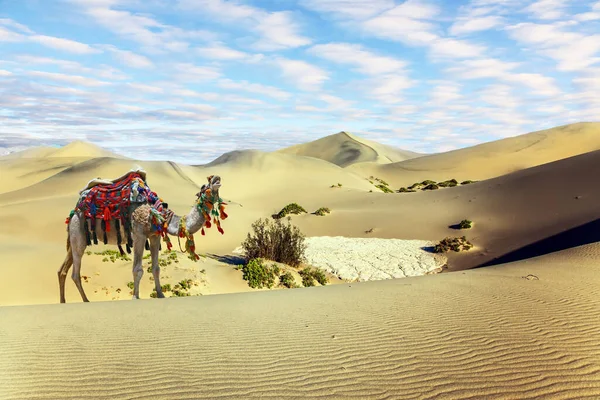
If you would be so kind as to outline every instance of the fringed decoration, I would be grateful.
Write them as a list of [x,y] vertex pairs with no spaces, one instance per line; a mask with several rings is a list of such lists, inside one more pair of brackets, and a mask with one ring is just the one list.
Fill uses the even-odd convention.
[[96,218],[94,214],[91,219],[91,228],[93,241],[96,246],[98,243],[98,241],[96,229]]
[[115,219],[115,229],[117,237],[117,244],[120,246],[122,243],[121,226],[120,221],[119,219]]
[[204,237],[205,235],[204,226],[203,228],[202,226],[201,233]]
[[88,246],[91,245],[91,241],[90,232],[88,227],[87,218],[84,218],[84,225],[86,237],[86,242]]
[[106,224],[105,223],[106,228],[106,232],[110,232],[110,227],[111,213],[109,208],[108,206],[104,208],[103,219],[104,220]]
[[124,257],[125,253],[123,249],[121,244],[118,244],[118,248],[122,257],[123,255]]

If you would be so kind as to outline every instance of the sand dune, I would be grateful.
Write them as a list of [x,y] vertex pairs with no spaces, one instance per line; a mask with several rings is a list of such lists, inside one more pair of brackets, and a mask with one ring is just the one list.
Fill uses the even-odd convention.
[[[0,232],[0,321],[0,399],[86,398],[374,398],[499,399],[600,398],[600,207],[600,186],[594,183],[600,172],[599,124],[577,124],[453,152],[392,163],[395,156],[344,133],[293,150],[297,153],[245,151],[227,153],[207,165],[192,166],[166,162],[145,162],[125,159],[80,142],[55,151],[40,149],[0,158],[0,221],[5,229]],[[161,267],[162,284],[192,278],[195,298],[148,299],[154,284],[145,273],[140,286],[143,300],[133,302],[126,283],[132,280],[131,261],[103,261],[104,245],[93,246],[83,260],[84,287],[92,303],[83,304],[70,279],[66,287],[67,305],[57,305],[58,299],[57,270],[65,256],[65,218],[76,203],[78,193],[91,178],[114,178],[137,166],[146,169],[149,185],[179,214],[187,213],[208,174],[222,176],[221,196],[229,202],[223,236],[213,229],[197,239],[198,252],[209,255],[196,263],[180,255],[178,262]],[[291,218],[307,237],[388,238],[411,240],[418,247],[451,236],[466,235],[476,246],[467,253],[448,254],[448,270],[435,275],[359,283],[334,282],[326,287],[278,290],[250,289],[230,257],[257,218],[268,217],[290,202],[297,202],[309,211]],[[383,194],[362,175],[370,168],[390,183],[402,185],[427,178],[486,179],[470,185],[416,193]],[[449,227],[467,217],[475,223],[472,229],[460,232]],[[387,260],[381,246],[370,250],[375,271],[377,261]],[[322,218],[310,213],[322,206],[332,211]],[[406,253],[404,259],[418,258],[423,253]]]
[[351,166],[352,170],[363,176],[373,175],[384,179],[397,188],[428,179],[439,181],[454,178],[460,181],[488,179],[542,164],[600,149],[600,123],[578,123],[530,133],[448,152],[424,156],[396,163],[380,165],[370,163]]
[[524,263],[424,277],[315,288],[189,298],[0,308],[0,352],[0,397],[14,399],[55,399],[142,398],[165,399],[264,398],[474,399],[574,399],[600,397],[600,323],[600,258],[597,246],[580,249],[584,260],[574,265],[569,257],[544,257]]
[[346,167],[353,164],[365,162],[373,162],[377,164],[387,164],[414,158],[420,156],[420,154],[413,152],[392,147],[367,140],[346,132],[341,132],[336,134],[330,135],[314,141],[285,148],[276,151],[282,153],[312,157],[322,159],[342,167]]

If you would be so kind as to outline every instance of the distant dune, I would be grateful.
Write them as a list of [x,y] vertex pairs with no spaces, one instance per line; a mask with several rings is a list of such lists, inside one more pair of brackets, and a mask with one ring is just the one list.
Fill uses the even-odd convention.
[[346,167],[353,164],[365,162],[374,162],[380,164],[392,163],[409,159],[421,156],[420,154],[384,145],[361,138],[346,132],[341,132],[310,142],[296,145],[276,151],[276,152],[312,157],[322,159],[342,167]]
[[578,123],[530,133],[448,152],[424,156],[395,163],[381,165],[365,164],[349,167],[354,171],[364,176],[373,175],[384,179],[397,188],[427,179],[439,181],[454,178],[458,180],[481,180],[495,177],[523,169],[600,149],[600,122]]
[[45,146],[35,147],[21,151],[12,153],[0,158],[0,160],[15,159],[46,158],[89,158],[108,157],[125,159],[126,157],[109,151],[103,148],[88,142],[82,141],[74,141],[62,147],[53,147]]

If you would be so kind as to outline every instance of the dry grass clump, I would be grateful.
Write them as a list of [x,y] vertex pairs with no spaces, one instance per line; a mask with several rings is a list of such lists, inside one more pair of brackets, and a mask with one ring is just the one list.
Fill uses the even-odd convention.
[[444,253],[452,250],[453,252],[467,251],[473,247],[473,244],[468,241],[465,236],[460,237],[447,237],[439,242],[439,243],[435,245],[434,250],[435,253]]

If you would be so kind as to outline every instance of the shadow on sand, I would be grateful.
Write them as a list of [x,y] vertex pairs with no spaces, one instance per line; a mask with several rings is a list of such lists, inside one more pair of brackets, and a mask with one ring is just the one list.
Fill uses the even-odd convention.
[[245,260],[243,257],[232,255],[224,255],[206,254],[206,256],[216,260],[222,263],[224,263],[235,266],[244,264]]
[[473,268],[479,268],[518,261],[564,250],[600,241],[600,219],[595,220],[587,223],[541,240],[530,244],[521,248],[491,260]]

